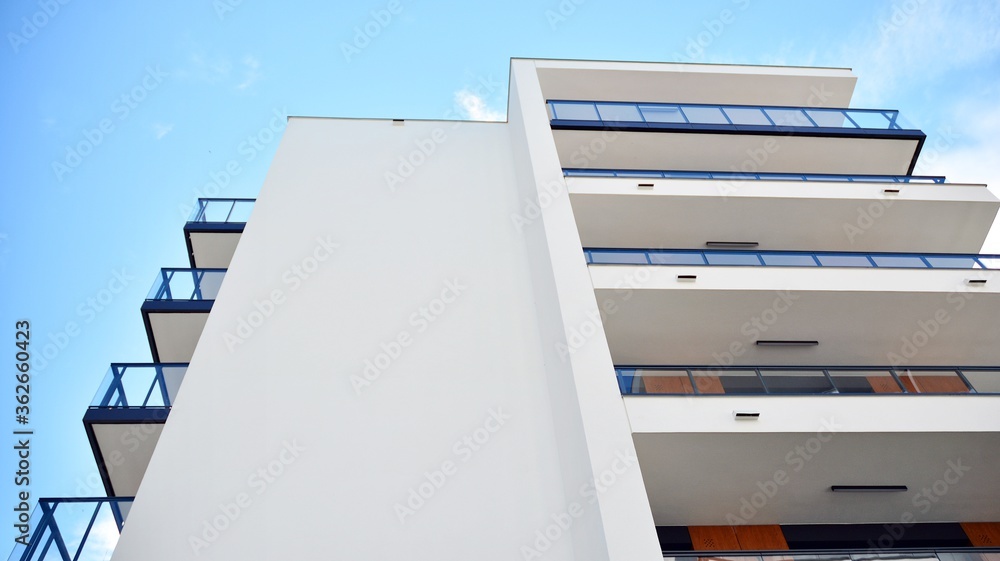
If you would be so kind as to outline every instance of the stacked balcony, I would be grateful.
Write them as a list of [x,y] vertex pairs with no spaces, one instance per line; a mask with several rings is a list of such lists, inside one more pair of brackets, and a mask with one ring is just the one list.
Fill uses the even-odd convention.
[[[995,333],[1000,312],[1000,256],[979,254],[1000,205],[984,185],[948,183],[944,177],[913,175],[926,134],[910,125],[894,110],[845,109],[854,82],[833,69],[820,76],[788,72],[760,78],[755,88],[721,87],[744,79],[734,69],[680,69],[654,88],[637,64],[635,70],[564,70],[563,88],[542,80],[549,121],[656,524],[661,532],[696,526],[731,530],[735,524],[798,525],[878,523],[912,509],[913,492],[934,484],[954,458],[974,459],[976,466],[923,520],[995,521],[1000,489],[986,467],[1000,462],[1000,418],[993,414],[1000,390],[1000,350]],[[783,468],[793,480],[747,518],[734,522],[742,503]],[[880,483],[903,492],[841,494],[831,488]],[[832,83],[830,100],[804,105],[780,105],[827,86]],[[629,96],[588,78],[602,72],[628,81]],[[822,452],[793,457],[794,467],[784,460],[804,443],[820,445]],[[738,556],[768,558],[763,546]],[[643,91],[643,102],[621,101]]]

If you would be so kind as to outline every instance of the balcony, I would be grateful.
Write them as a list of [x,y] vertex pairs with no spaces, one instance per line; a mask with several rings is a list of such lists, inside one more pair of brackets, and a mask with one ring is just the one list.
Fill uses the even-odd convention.
[[599,170],[565,169],[566,180],[581,241],[585,247],[647,247],[704,248],[707,241],[754,241],[761,248],[830,251],[933,252],[979,252],[1000,208],[1000,201],[984,185],[946,184],[941,176],[852,175],[603,169]]
[[1000,368],[985,368],[967,367],[946,369],[938,367],[909,367],[900,369],[880,367],[836,367],[796,366],[774,367],[661,366],[657,367],[617,367],[616,372],[622,395],[801,395],[805,396],[826,395],[891,395],[920,394],[924,395],[975,394],[1000,395]]
[[192,269],[164,268],[159,274],[141,308],[142,315],[154,362],[189,362],[225,275],[226,269]]
[[805,252],[586,249],[586,256],[614,363],[621,365],[703,364],[728,366],[761,365],[815,365],[846,366],[864,364],[943,366],[1000,364],[1000,347],[995,339],[1000,311],[1000,283],[993,279],[1000,260],[996,255]]
[[247,221],[255,203],[255,199],[239,198],[201,198],[184,228],[186,242],[191,268],[228,268]]
[[898,111],[885,110],[808,107],[611,102],[549,100],[547,104],[551,126],[563,167],[588,167],[608,169],[734,170],[748,173],[773,172],[840,174],[911,175],[926,136],[922,131],[902,126]]
[[83,419],[86,432],[108,496],[131,496],[136,493],[188,366],[184,363],[158,363],[154,364],[114,363],[110,368]]
[[26,545],[17,543],[7,561],[95,561],[109,559],[114,550],[133,501],[131,497],[115,498],[44,498],[39,500],[29,523],[31,534]]

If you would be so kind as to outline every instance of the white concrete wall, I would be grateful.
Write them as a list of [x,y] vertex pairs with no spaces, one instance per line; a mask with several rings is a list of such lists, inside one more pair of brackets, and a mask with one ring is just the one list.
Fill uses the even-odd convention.
[[573,529],[574,559],[649,561],[662,558],[640,471],[633,461],[635,451],[592,285],[590,281],[567,190],[560,167],[533,61],[512,60],[511,87],[509,117],[517,164],[519,193],[523,200],[521,212],[513,220],[523,233],[534,265],[535,298],[554,416],[559,420],[557,426],[565,489],[564,503],[552,505],[559,511],[582,505],[583,513]]
[[[520,210],[507,124],[373,121],[292,118],[149,467],[113,559],[117,561],[291,559],[525,559],[524,547],[536,547],[537,533],[549,527],[554,543],[545,547],[544,559],[571,559],[579,532],[550,529],[566,500],[563,470],[584,458],[562,456],[564,442],[585,456],[579,421],[556,420],[546,377],[571,373],[547,363],[551,350],[542,346],[538,318],[551,316],[556,300],[538,301],[526,241],[511,225],[510,216]],[[380,373],[364,380],[365,360],[375,361],[385,347],[397,354]],[[610,526],[651,525],[647,507],[636,519],[619,507]],[[622,404],[618,398],[617,431],[628,433]],[[408,497],[422,486],[429,499],[407,505]],[[398,173],[403,180],[390,189],[385,172]],[[608,357],[603,387],[614,384]],[[400,157],[414,161],[412,173],[400,168]],[[643,492],[636,468],[628,484]],[[581,263],[580,284],[590,284]]]

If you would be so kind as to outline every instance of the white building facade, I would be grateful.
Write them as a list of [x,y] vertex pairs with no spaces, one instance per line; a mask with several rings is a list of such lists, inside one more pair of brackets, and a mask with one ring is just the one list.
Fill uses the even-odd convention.
[[[292,117],[257,200],[205,200],[185,228],[191,268],[165,269],[141,309],[153,356],[151,364],[115,364],[84,420],[110,499],[44,505],[31,546],[15,550],[15,559],[73,559],[105,526],[121,533],[112,557],[115,561],[287,559],[522,559],[648,561],[672,556],[762,556],[817,552],[987,559],[1000,543],[1000,297],[999,257],[979,254],[1000,203],[985,187],[911,175],[927,138],[892,110],[848,109],[856,79],[847,69],[513,59],[507,123]],[[59,508],[94,512],[84,540],[56,539]]]

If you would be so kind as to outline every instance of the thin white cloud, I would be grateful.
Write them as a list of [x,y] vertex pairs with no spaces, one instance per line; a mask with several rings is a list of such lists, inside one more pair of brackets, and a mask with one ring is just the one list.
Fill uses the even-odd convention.
[[217,83],[227,79],[231,75],[232,69],[232,65],[228,57],[221,55],[214,55],[210,56],[200,52],[195,52],[190,56],[191,72],[182,73],[210,83]]
[[920,0],[916,2],[895,2],[884,9],[877,17],[861,28],[866,35],[847,39],[838,59],[854,67],[857,75],[862,77],[855,95],[855,104],[876,105],[885,98],[891,98],[899,87],[909,89],[940,77],[947,72],[974,65],[997,56],[1000,51],[1000,4],[994,0],[951,2],[936,0]]
[[244,68],[244,78],[242,82],[235,87],[240,90],[245,90],[247,89],[262,78],[262,74],[260,71],[260,64],[258,60],[251,55],[246,55],[242,61]]
[[[949,183],[986,184],[994,195],[1000,196],[1000,159],[996,158],[1000,151],[1000,140],[994,132],[1000,128],[1000,108],[992,102],[1000,91],[1000,84],[991,92],[976,92],[983,95],[970,96],[950,110],[943,121],[950,124],[940,128],[926,131],[929,137],[915,171],[916,174],[946,176]],[[1000,218],[995,222],[983,248],[984,253],[1000,254]]]
[[455,93],[454,97],[455,101],[465,118],[478,121],[505,121],[506,115],[502,112],[489,108],[483,98],[472,91],[468,89],[463,89]]
[[172,131],[174,127],[173,123],[168,124],[158,123],[153,123],[151,126],[153,132],[157,140],[160,140]]

